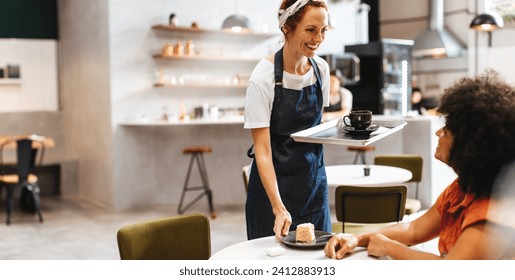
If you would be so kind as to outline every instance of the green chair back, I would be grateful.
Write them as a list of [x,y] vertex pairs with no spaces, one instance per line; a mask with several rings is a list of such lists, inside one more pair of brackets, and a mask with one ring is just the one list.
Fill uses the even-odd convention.
[[409,182],[414,182],[418,183],[422,180],[423,158],[418,155],[400,154],[402,155],[377,155],[374,159],[374,164],[379,165],[384,165],[398,167],[406,169],[412,172],[412,177]]
[[335,202],[336,216],[338,221],[342,222],[342,232],[345,232],[345,222],[356,223],[380,223],[399,222],[404,218],[407,192],[407,187],[403,185],[368,187],[359,186],[337,186],[335,194]]
[[126,226],[120,229],[117,233],[117,241],[121,260],[208,260],[211,254],[210,227],[209,220],[207,216],[203,214],[187,214],[178,216],[156,219]]

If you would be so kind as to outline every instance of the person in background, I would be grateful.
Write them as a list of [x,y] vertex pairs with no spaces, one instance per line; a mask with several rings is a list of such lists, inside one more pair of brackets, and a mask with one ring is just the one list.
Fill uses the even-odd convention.
[[289,134],[321,124],[323,107],[329,105],[329,67],[326,61],[315,54],[324,39],[328,26],[328,9],[325,1],[305,0],[283,0],[279,12],[279,26],[284,35],[284,45],[274,56],[261,60],[252,72],[246,94],[244,129],[250,129],[253,141],[253,148],[249,149],[249,156],[254,158],[251,167],[246,204],[247,239],[275,235],[278,239],[295,229],[298,224],[311,222],[317,230],[331,231],[331,223],[328,200],[328,191],[323,154],[323,146],[319,144],[295,142]]
[[332,70],[330,73],[330,105],[324,108],[324,121],[328,121],[348,114],[352,109],[353,96],[351,92],[347,89],[342,86],[344,77],[342,77],[340,70]]
[[412,88],[411,101],[411,109],[415,111],[418,111],[421,115],[422,111],[422,103],[423,95],[421,89],[418,87],[414,87]]
[[[440,195],[434,205],[419,218],[411,222],[392,225],[375,232],[353,235],[337,234],[326,244],[325,252],[328,257],[340,259],[358,246],[367,247],[368,255],[398,259],[502,259],[514,257],[509,255],[513,247],[513,232],[506,231],[502,225],[488,218],[493,214],[488,210],[492,200],[491,195],[495,180],[501,168],[515,159],[515,88],[503,81],[495,71],[490,70],[481,75],[471,78],[463,78],[445,90],[438,111],[445,116],[445,126],[435,133],[439,138],[434,157],[452,167],[458,176]],[[438,248],[440,256],[408,247],[428,241],[439,236]]]
[[434,109],[438,107],[438,102],[437,98],[433,97],[425,97],[420,87],[413,87],[412,90],[412,106],[411,110],[418,111],[419,114],[424,114],[429,110]]

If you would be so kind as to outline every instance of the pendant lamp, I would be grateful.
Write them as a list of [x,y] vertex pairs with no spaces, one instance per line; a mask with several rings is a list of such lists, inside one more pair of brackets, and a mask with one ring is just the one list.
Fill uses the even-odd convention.
[[251,32],[250,25],[250,20],[245,16],[238,13],[238,0],[235,1],[236,13],[232,15],[231,15],[224,20],[222,26],[222,30],[230,31],[235,32]]
[[488,46],[491,47],[492,43],[492,36],[491,31],[502,28],[504,26],[504,22],[502,18],[498,14],[490,13],[486,13],[484,14],[480,14],[475,17],[470,24],[470,29],[475,29],[473,30],[488,32]]
[[474,29],[480,31],[492,31],[503,27],[504,23],[501,17],[495,14],[491,14],[487,13],[489,14],[481,14],[475,17],[472,21],[469,28]]
[[225,19],[222,25],[222,29],[225,30],[229,30],[235,32],[250,32],[250,22],[248,18],[246,16],[238,14],[235,14],[230,16]]

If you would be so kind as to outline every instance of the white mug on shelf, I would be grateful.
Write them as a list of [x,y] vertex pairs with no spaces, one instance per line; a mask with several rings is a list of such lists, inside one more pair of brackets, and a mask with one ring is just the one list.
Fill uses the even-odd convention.
[[209,109],[211,119],[216,120],[219,118],[219,110],[218,106],[214,106],[210,107],[210,111]]

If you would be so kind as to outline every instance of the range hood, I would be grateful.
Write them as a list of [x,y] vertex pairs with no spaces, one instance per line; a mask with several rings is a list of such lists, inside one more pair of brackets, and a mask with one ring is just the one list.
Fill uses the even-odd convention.
[[413,49],[413,57],[417,58],[430,57],[435,58],[454,57],[466,55],[466,50],[464,45],[448,31],[444,27],[444,19],[443,0],[430,0],[430,14],[429,27],[424,31],[415,39],[415,43]]

